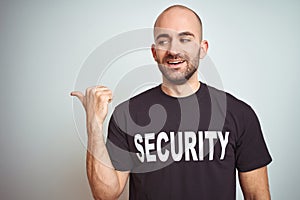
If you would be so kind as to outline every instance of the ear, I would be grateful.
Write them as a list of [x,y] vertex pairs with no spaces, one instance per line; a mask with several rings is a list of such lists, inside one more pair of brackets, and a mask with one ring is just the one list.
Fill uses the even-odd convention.
[[206,40],[202,40],[200,44],[200,59],[203,59],[206,55],[208,50],[209,44],[208,46],[208,41]]
[[155,44],[153,44],[152,43],[151,48],[152,55],[155,61],[157,61],[157,56],[156,51]]

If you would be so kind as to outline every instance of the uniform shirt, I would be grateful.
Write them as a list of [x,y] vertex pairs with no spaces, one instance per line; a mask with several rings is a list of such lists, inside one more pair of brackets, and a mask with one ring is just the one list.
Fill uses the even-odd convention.
[[177,98],[166,95],[161,89],[161,85],[148,90],[124,102],[116,107],[109,123],[107,146],[112,162],[116,170],[130,172],[130,179],[129,194],[130,200],[181,200],[185,199],[192,200],[196,199],[213,200],[231,200],[235,199],[236,183],[236,169],[241,172],[253,170],[269,164],[272,160],[265,143],[257,116],[250,106],[227,93],[201,83],[198,91],[187,97]]

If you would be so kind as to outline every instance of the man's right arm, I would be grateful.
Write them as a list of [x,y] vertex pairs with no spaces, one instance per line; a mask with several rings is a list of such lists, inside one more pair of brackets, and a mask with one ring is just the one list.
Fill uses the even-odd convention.
[[80,92],[72,92],[71,95],[76,97],[80,100],[84,107],[86,112],[87,127],[88,137],[88,146],[86,163],[88,180],[93,194],[94,198],[98,200],[116,200],[121,194],[126,184],[130,172],[123,172],[115,170],[112,164],[104,141],[103,134],[103,123],[106,117],[108,108],[108,104],[112,98],[112,94],[110,90],[105,87],[101,86],[87,88],[85,96]]
[[93,195],[95,199],[108,200],[112,199],[113,200],[117,199],[121,194],[126,184],[128,178],[129,172],[123,172],[115,170],[112,164],[104,142],[102,131],[102,124],[97,127],[87,127],[89,136],[88,137],[88,147],[86,165],[88,178]]

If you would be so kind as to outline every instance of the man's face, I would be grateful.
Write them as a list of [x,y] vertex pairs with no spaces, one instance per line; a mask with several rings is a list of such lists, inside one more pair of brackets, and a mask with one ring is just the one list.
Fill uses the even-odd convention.
[[158,64],[159,68],[163,75],[165,79],[174,84],[182,84],[191,78],[198,69],[199,61],[201,53],[201,28],[197,18],[193,13],[187,10],[175,8],[164,13],[158,18],[157,24],[154,31],[154,35],[155,43],[152,47],[152,52],[154,58]]

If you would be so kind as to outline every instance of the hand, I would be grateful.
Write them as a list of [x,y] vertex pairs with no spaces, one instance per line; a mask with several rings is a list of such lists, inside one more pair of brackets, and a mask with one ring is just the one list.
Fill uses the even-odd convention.
[[95,120],[96,120],[97,123],[103,124],[104,121],[106,117],[108,110],[108,103],[110,103],[112,99],[112,92],[107,87],[103,86],[93,86],[95,87],[91,87],[87,88],[84,95],[79,91],[75,91],[71,92],[71,96],[76,96],[81,102],[84,107],[86,112],[87,122],[91,122]]

